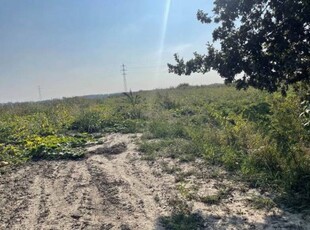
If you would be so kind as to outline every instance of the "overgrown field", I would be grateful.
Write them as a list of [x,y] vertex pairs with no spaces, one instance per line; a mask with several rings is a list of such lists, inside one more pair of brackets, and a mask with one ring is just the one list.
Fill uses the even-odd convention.
[[76,159],[84,157],[85,152],[83,148],[89,141],[93,142],[105,133],[115,132],[128,133],[143,133],[140,149],[144,154],[144,159],[154,161],[160,157],[176,158],[182,161],[192,161],[197,158],[205,159],[205,164],[221,165],[253,186],[269,189],[277,194],[279,198],[288,205],[297,205],[302,208],[310,208],[310,131],[304,125],[304,117],[300,116],[302,109],[299,97],[291,91],[285,98],[278,94],[271,95],[263,92],[251,89],[247,91],[236,91],[234,87],[220,85],[192,87],[185,84],[175,88],[134,93],[102,99],[95,99],[73,98],[35,103],[5,104],[0,107],[0,164],[19,164],[30,160],[51,159]]

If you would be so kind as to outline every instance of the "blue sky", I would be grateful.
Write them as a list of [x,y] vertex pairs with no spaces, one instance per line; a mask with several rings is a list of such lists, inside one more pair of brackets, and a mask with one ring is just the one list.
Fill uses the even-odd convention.
[[173,54],[178,52],[181,56],[189,58],[194,51],[204,52],[207,41],[211,41],[212,25],[203,25],[196,20],[196,13],[199,8],[209,12],[212,8],[212,2],[207,0],[130,0],[0,0],[0,102],[39,100],[38,87],[40,85],[43,99],[67,97],[79,95],[108,93],[119,92],[123,91],[123,82],[120,70],[123,62],[127,67],[127,78],[128,88],[133,90],[163,88],[174,86],[184,82],[192,84],[208,84],[223,81],[216,73],[212,72],[205,75],[181,76],[168,73],[166,63],[174,63]]

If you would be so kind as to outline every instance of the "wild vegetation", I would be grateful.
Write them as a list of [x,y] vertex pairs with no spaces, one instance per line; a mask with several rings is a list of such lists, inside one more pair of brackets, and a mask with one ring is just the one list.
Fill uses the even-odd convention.
[[[143,133],[142,140],[139,146],[145,160],[153,161],[160,157],[167,157],[186,162],[198,159],[204,160],[205,164],[220,165],[249,183],[250,186],[269,189],[278,195],[276,200],[305,209],[310,206],[310,135],[306,117],[304,113],[304,105],[300,105],[300,97],[293,91],[288,91],[288,96],[284,97],[277,93],[273,95],[253,89],[245,91],[238,91],[232,86],[217,85],[196,87],[185,85],[165,90],[157,90],[134,93],[102,99],[95,99],[73,98],[34,103],[3,104],[0,108],[0,163],[19,164],[27,161],[45,159],[51,160],[60,159],[76,159],[84,157],[83,147],[89,142],[94,142],[105,133],[117,132],[126,133]],[[217,202],[220,197],[204,197],[205,202]],[[167,171],[173,171],[177,169],[167,167]]]

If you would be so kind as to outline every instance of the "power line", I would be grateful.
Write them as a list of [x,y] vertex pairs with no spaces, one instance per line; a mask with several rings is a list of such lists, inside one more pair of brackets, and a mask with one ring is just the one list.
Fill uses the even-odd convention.
[[127,92],[127,87],[126,72],[126,67],[123,63],[122,66],[122,70],[120,71],[122,71],[124,86],[124,92]]

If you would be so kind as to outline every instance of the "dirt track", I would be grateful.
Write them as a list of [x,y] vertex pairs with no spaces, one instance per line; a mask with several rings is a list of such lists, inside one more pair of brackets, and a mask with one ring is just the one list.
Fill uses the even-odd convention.
[[[161,166],[169,164],[164,159],[160,162],[152,163],[140,160],[141,155],[136,149],[135,141],[139,136],[133,135],[112,134],[106,137],[102,146],[94,146],[89,148],[90,156],[80,161],[45,161],[35,162],[10,170],[0,177],[0,229],[123,229],[164,229],[159,221],[161,217],[171,215],[171,200],[180,196],[180,182],[177,186],[175,175],[166,173]],[[219,180],[208,177],[198,177],[193,174],[187,178],[186,183],[181,184],[183,192],[195,185],[199,187],[195,194],[211,193],[217,190],[223,184],[232,188],[230,194],[220,205],[209,205],[196,201],[191,202],[192,210],[204,218],[204,224],[200,229],[307,229],[310,219],[306,216],[290,214],[277,208],[270,210],[255,210],[249,206],[246,200],[250,193],[255,193],[256,191],[241,191],[240,186],[226,179]],[[198,167],[184,164],[178,166],[183,171],[196,169]],[[207,169],[203,174],[210,173]]]

